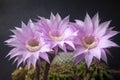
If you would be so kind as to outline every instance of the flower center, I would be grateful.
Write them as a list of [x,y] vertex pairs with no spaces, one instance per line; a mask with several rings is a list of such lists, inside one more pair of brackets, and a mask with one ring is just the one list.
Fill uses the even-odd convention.
[[59,31],[55,30],[57,31],[50,31],[49,34],[50,38],[54,41],[59,41],[63,40],[63,35],[61,35]]
[[39,50],[41,46],[40,47],[40,42],[36,39],[30,39],[32,40],[28,40],[26,44],[26,48],[31,52],[35,52]]
[[82,38],[82,43],[85,48],[90,49],[96,47],[98,43],[98,39],[96,37],[89,35],[91,36],[86,36]]

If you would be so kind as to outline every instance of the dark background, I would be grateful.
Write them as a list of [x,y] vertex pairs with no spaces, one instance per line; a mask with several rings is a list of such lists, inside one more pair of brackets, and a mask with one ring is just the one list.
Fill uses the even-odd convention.
[[[112,21],[111,26],[115,26],[115,30],[120,31],[120,3],[115,1],[116,0],[102,0],[98,1],[98,0],[93,1],[89,0],[87,1],[83,0],[0,0],[0,80],[11,80],[11,74],[16,67],[16,64],[12,64],[12,61],[8,61],[8,58],[5,58],[6,54],[7,55],[11,48],[8,48],[10,47],[3,45],[5,44],[4,41],[8,39],[9,39],[9,35],[12,34],[9,30],[10,29],[14,29],[15,26],[20,26],[21,22],[22,21],[26,23],[27,23],[30,18],[33,20],[38,18],[36,17],[39,16],[43,16],[47,18],[49,18],[51,12],[53,12],[55,14],[58,12],[62,17],[63,18],[68,15],[70,15],[70,21],[74,21],[74,19],[81,19],[83,20],[87,12],[88,13],[89,13],[91,17],[98,12],[99,12],[100,17],[101,21],[113,20]],[[108,49],[111,51],[112,55],[112,57],[108,56],[108,64],[111,69],[113,69],[120,70],[120,48],[111,48],[113,49]],[[118,35],[113,38],[113,39],[116,43],[120,45],[120,35]],[[118,80],[119,77],[117,75],[117,80]]]

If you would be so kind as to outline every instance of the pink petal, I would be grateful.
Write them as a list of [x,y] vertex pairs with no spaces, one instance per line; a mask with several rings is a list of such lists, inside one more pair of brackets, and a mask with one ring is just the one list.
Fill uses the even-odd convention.
[[65,43],[69,45],[70,46],[75,50],[75,47],[72,41],[66,41]]
[[93,26],[92,21],[89,15],[87,13],[84,21],[84,22],[86,30],[89,32],[93,31]]
[[50,21],[49,28],[50,26],[51,30],[55,29],[55,30],[59,29],[59,24],[61,21],[61,16],[60,18],[59,14],[56,14],[55,18],[52,18]]
[[49,45],[43,45],[40,50],[40,52],[47,52],[52,51],[52,50]]
[[40,18],[42,19],[37,23],[39,27],[39,30],[37,31],[40,31],[44,33],[48,33],[50,29],[49,25],[50,26],[51,26],[50,21],[44,18]]
[[[29,36],[33,36],[33,33],[30,27],[29,27],[22,22],[22,33],[23,37],[28,38]],[[28,24],[30,24],[29,21]],[[26,35],[25,36],[25,34],[26,34]]]
[[[25,40],[22,39],[20,40],[16,38],[11,38],[11,39],[4,41],[8,44],[5,45],[9,45],[11,47],[15,47],[24,48],[24,42],[23,42]],[[22,40],[23,40],[23,41],[22,41]]]
[[103,39],[101,39],[98,46],[101,48],[105,48],[114,47],[119,47],[117,44],[109,40]]
[[86,52],[85,59],[86,63],[88,67],[89,67],[92,61],[93,57],[92,55],[88,53],[88,55]]
[[101,49],[99,48],[94,48],[90,50],[90,54],[94,56],[95,57],[100,60],[101,56]]
[[37,59],[32,56],[30,57],[30,61],[35,68],[36,66]]
[[27,28],[27,25],[23,22],[21,22],[21,25],[23,29]]
[[32,57],[32,53],[28,52],[24,52],[23,57],[23,61],[25,62],[31,55]]
[[50,63],[48,56],[48,54],[44,53],[40,53],[39,56],[43,59],[49,63]]
[[39,59],[39,52],[35,52],[37,53],[34,53],[34,57],[37,59]]
[[6,57],[11,56],[9,55],[14,55],[14,53],[15,53],[19,50],[17,48],[13,48]]
[[61,21],[61,18],[58,12],[56,15],[56,19],[58,22]]
[[10,59],[12,59],[14,57],[19,56],[24,53],[24,52],[17,49],[16,50],[15,52],[14,50],[10,51],[11,52],[7,55],[9,56],[10,54]]
[[69,40],[69,38],[77,36],[78,32],[77,30],[75,31],[74,32],[72,28],[67,28],[64,33],[65,40],[66,39],[68,38]]
[[12,56],[11,54],[9,60],[17,56],[19,56],[19,55],[18,51],[17,53],[12,53]]
[[52,46],[50,47],[52,48],[56,48],[54,47],[58,46],[58,43],[56,42],[50,42]]
[[84,26],[84,22],[80,20],[75,20],[76,22],[79,26],[79,27],[83,27]]
[[20,31],[16,30],[11,30],[15,35],[15,36],[19,38],[23,38],[23,36]]
[[55,17],[53,13],[51,13],[50,18],[50,20],[53,20],[51,21],[55,20]]
[[76,49],[73,54],[73,57],[76,57],[87,52],[89,50],[84,49],[86,48],[80,47]]
[[111,21],[107,21],[101,24],[100,25],[97,29],[96,27],[95,34],[95,35],[99,37],[103,36],[106,32],[107,28],[108,28]]
[[19,67],[19,66],[23,61],[23,60],[22,56],[17,57],[19,58],[17,63],[17,67]]
[[5,41],[5,42],[9,44],[10,43],[16,40],[15,38],[11,38]]
[[69,16],[65,17],[62,21],[61,19],[61,23],[60,21],[59,24],[58,28],[60,31],[60,33],[63,33],[69,25],[68,26],[69,20]]
[[22,32],[22,29],[17,27],[15,27],[16,30],[20,32]]
[[18,57],[16,57],[13,62],[12,64],[14,64],[16,61],[17,63]]
[[36,30],[36,27],[30,18],[29,21],[27,25],[28,26],[34,31]]
[[105,49],[104,50],[106,53],[107,54],[112,57],[113,57],[109,50]]
[[64,37],[66,38],[72,35],[70,34],[73,34],[73,32],[71,28],[67,28],[64,33]]
[[29,69],[30,69],[31,62],[29,58],[27,61],[28,70]]
[[118,34],[120,32],[116,31],[110,31],[104,36],[102,37],[108,39]]
[[84,57],[83,53],[82,55],[80,55],[76,58],[75,62],[75,66],[76,65],[82,61]]
[[107,64],[107,57],[105,51],[102,49],[101,57],[103,61],[105,61]]
[[99,18],[98,13],[95,15],[94,16],[92,19],[93,25],[95,29],[98,27],[99,23]]
[[104,28],[105,26],[106,30],[109,26],[111,22],[111,20],[104,22],[100,24],[100,27]]
[[59,50],[58,46],[57,46],[52,49],[54,50],[53,54],[56,54],[54,55],[58,54],[58,48]]
[[59,42],[61,43],[57,45],[60,47],[66,54],[67,52],[66,47],[64,43],[65,42]]

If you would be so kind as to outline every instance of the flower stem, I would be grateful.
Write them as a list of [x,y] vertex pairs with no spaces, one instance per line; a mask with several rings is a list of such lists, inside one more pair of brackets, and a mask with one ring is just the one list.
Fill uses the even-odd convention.
[[47,80],[48,78],[48,74],[50,67],[50,65],[52,62],[54,58],[54,55],[48,57],[50,57],[50,64],[48,63],[46,61],[45,69],[44,73],[43,80]]
[[36,67],[35,72],[36,70],[35,75],[35,80],[40,80],[40,76],[39,78],[40,72],[40,60],[37,60],[36,65]]

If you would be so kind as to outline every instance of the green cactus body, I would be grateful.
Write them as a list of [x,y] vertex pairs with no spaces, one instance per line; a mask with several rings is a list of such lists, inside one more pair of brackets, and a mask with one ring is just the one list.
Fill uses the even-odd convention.
[[[108,68],[102,64],[101,64],[97,66],[95,66],[97,65],[93,62],[87,72],[83,71],[85,70],[85,64],[86,63],[82,62],[79,64],[75,66],[74,65],[74,59],[72,57],[72,53],[68,53],[68,55],[62,53],[62,52],[57,55],[55,57],[50,67],[48,78],[48,80],[98,80],[99,77],[99,80],[112,80],[112,78],[111,78],[109,73],[108,72]],[[27,66],[23,67],[19,67],[21,68],[15,70],[12,74],[12,76],[13,80],[34,80],[35,69],[34,69],[32,65],[31,64],[31,68],[28,70]],[[41,66],[40,77],[41,79],[39,80],[43,80],[42,76],[43,76],[45,65],[44,61]]]

